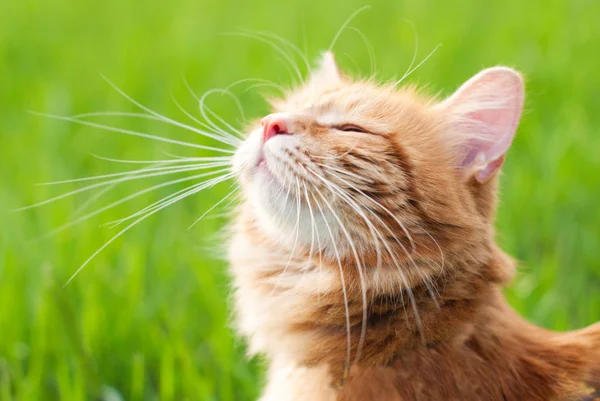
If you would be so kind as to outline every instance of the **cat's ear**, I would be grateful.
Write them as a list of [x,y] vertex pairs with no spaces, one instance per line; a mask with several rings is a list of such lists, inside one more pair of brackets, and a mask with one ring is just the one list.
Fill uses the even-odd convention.
[[521,115],[524,99],[524,86],[522,77],[518,72],[506,67],[493,67],[482,71],[463,84],[455,93],[435,107],[448,113],[456,148],[460,162],[460,168],[467,174],[473,176],[480,182],[485,182],[495,174],[503,163],[505,154],[512,143]]
[[316,68],[311,71],[309,79],[309,85],[320,86],[328,86],[335,85],[341,82],[341,74],[333,55],[330,51],[327,51],[322,54],[319,60]]

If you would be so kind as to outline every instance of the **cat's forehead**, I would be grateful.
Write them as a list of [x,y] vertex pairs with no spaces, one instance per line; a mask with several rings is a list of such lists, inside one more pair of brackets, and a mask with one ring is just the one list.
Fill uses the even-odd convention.
[[320,123],[324,124],[353,123],[368,123],[372,127],[383,132],[389,132],[394,131],[394,127],[397,122],[397,116],[404,114],[408,110],[414,109],[415,102],[411,93],[389,87],[380,87],[368,82],[357,82],[344,84],[332,87],[320,88],[307,87],[291,93],[286,99],[275,104],[276,111],[288,113],[299,113],[305,115],[309,115]]
[[352,84],[345,84],[329,87],[314,87],[310,86],[294,91],[287,96],[281,107],[289,109],[286,111],[301,110],[309,111],[317,113],[333,109],[344,110],[350,110],[359,106],[378,103],[392,102],[389,91],[364,83],[356,83]]

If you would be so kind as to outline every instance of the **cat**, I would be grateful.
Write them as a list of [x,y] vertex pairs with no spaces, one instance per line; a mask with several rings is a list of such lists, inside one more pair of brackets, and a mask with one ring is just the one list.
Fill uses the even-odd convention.
[[494,221],[498,175],[517,128],[525,99],[522,75],[508,67],[493,67],[479,72],[441,102],[412,88],[354,80],[341,73],[331,53],[327,51],[304,84],[272,103],[273,113],[249,126],[250,134],[234,155],[233,170],[242,187],[244,198],[232,225],[228,257],[235,289],[236,327],[248,340],[250,353],[265,355],[269,365],[266,386],[261,401],[317,401],[502,400],[506,401],[593,400],[600,387],[600,324],[568,333],[551,332],[528,323],[509,307],[501,291],[513,278],[515,263],[494,243]]

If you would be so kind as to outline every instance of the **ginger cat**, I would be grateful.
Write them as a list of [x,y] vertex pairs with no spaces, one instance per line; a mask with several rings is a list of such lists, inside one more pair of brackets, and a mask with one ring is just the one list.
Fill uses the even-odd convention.
[[248,338],[251,352],[265,354],[271,365],[262,401],[343,401],[482,400],[491,401],[594,400],[600,390],[600,324],[569,333],[554,333],[526,322],[509,307],[501,291],[514,275],[514,263],[495,245],[493,228],[498,174],[517,129],[523,105],[524,87],[520,74],[509,68],[496,67],[480,71],[443,102],[422,95],[413,89],[353,80],[340,73],[330,52],[325,54],[306,84],[273,103],[273,112],[257,123],[234,157],[234,170],[243,188],[244,200],[233,226],[229,257],[234,280],[238,330]]

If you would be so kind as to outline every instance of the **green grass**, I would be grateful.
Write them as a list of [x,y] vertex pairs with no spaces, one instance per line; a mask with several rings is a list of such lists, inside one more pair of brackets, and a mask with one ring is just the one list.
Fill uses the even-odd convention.
[[[269,30],[307,49],[310,59],[327,46],[347,16],[364,4],[358,1],[295,0],[291,1],[140,1],[10,0],[0,2],[0,254],[0,400],[82,400],[86,399],[171,400],[255,400],[261,385],[261,363],[244,359],[244,343],[230,331],[230,295],[225,264],[219,259],[221,217],[210,219],[188,232],[186,228],[229,189],[226,185],[182,202],[144,222],[108,247],[64,290],[59,290],[73,272],[116,231],[100,225],[133,212],[169,193],[167,187],[49,238],[36,238],[68,221],[86,196],[70,198],[33,210],[10,214],[8,210],[46,199],[76,186],[47,187],[35,183],[121,171],[125,166],[94,159],[89,153],[128,159],[164,158],[163,150],[194,156],[202,153],[34,116],[28,110],[66,115],[101,110],[136,111],[101,79],[101,72],[136,99],[161,112],[185,120],[171,100],[171,91],[190,111],[197,107],[180,79],[183,74],[198,93],[248,77],[267,78],[287,85],[291,78],[275,51],[257,40],[221,34],[242,29]],[[448,93],[483,67],[504,63],[525,72],[528,98],[521,127],[504,169],[497,236],[504,247],[521,262],[519,275],[508,293],[511,303],[532,321],[554,329],[573,329],[600,320],[600,81],[599,76],[600,2],[592,0],[566,1],[378,1],[353,22],[373,43],[380,78],[402,76],[410,61],[416,40],[406,19],[414,23],[419,35],[419,60],[441,42],[443,46],[409,79]],[[345,31],[335,49],[344,70],[369,75],[369,54],[356,32]],[[200,137],[161,124],[123,119],[103,121],[181,140],[203,142]],[[234,88],[250,118],[264,114],[267,107],[255,91],[244,92],[244,85]],[[209,102],[219,114],[236,124],[241,120],[233,102],[217,95]],[[145,187],[140,184],[119,187],[96,207]]]

